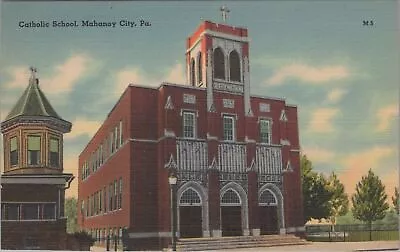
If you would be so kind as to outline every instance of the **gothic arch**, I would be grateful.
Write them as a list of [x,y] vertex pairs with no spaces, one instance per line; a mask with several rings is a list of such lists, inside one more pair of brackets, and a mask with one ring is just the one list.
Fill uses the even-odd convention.
[[[228,190],[232,190],[238,194],[236,195],[239,195],[241,203],[242,227],[243,231],[243,235],[248,235],[249,233],[249,229],[248,208],[248,199],[246,191],[244,190],[242,186],[235,182],[229,182],[229,183],[222,187],[220,191],[220,202],[221,202],[224,195]],[[222,231],[222,227],[220,227],[221,229]]]
[[195,60],[192,58],[190,62],[190,84],[193,86],[195,86]]
[[203,186],[198,183],[193,181],[191,181],[184,183],[177,191],[177,216],[178,216],[177,220],[178,234],[180,233],[180,212],[179,212],[181,200],[182,195],[188,190],[192,190],[195,191],[200,198],[202,211],[202,224],[203,236],[209,236],[209,216],[208,195],[207,191]]
[[236,50],[232,50],[229,55],[229,63],[230,77],[230,81],[235,81],[240,82],[241,80],[241,72],[240,57],[237,51]]
[[213,74],[214,78],[220,79],[224,79],[225,81],[225,56],[223,50],[219,47],[218,47],[214,49],[213,56]]
[[197,58],[197,70],[198,82],[197,82],[199,86],[202,82],[202,54],[203,53],[199,52]]
[[274,197],[276,199],[278,211],[278,219],[279,227],[281,230],[285,228],[284,208],[284,201],[283,196],[280,189],[275,185],[270,183],[268,183],[264,185],[259,189],[259,196],[258,194],[259,200],[261,196],[265,191],[269,191]]

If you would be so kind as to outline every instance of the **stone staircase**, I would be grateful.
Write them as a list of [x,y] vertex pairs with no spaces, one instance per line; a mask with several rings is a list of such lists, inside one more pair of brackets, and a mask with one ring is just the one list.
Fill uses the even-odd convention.
[[209,250],[232,249],[243,248],[266,247],[280,246],[295,245],[303,245],[308,244],[308,242],[294,235],[286,234],[288,235],[273,235],[251,236],[222,237],[202,238],[190,238],[182,239],[178,240],[177,245],[177,251],[200,251]]

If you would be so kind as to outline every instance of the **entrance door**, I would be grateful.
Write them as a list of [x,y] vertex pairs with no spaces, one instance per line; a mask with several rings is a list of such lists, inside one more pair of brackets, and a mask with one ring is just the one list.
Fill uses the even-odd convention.
[[182,206],[179,208],[180,214],[180,237],[185,238],[202,237],[202,211],[201,206]]
[[278,222],[277,207],[275,206],[261,206],[259,207],[260,221],[260,235],[278,234]]
[[242,234],[242,227],[241,210],[241,206],[222,206],[221,209],[222,234],[224,236],[241,236]]
[[279,234],[278,208],[278,202],[276,197],[274,193],[269,189],[265,189],[261,194],[259,198],[259,205],[260,227],[260,234],[264,235],[273,234]]
[[240,197],[236,191],[232,189],[228,189],[221,197],[221,227],[223,236],[242,236],[242,207]]

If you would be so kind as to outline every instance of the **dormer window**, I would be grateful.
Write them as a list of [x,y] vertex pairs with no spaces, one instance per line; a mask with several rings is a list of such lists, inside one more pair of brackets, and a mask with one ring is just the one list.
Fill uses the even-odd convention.
[[40,164],[41,148],[41,137],[39,136],[28,136],[28,165],[38,165]]
[[11,166],[15,166],[18,165],[18,148],[17,137],[12,137],[10,140],[10,164]]
[[50,138],[50,145],[49,154],[50,160],[50,166],[55,167],[59,167],[59,139],[55,138],[51,137],[53,138]]

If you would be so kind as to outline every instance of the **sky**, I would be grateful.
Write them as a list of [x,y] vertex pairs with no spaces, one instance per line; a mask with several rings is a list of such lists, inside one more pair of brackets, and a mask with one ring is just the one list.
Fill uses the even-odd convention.
[[[248,27],[250,40],[250,81],[252,94],[285,98],[287,103],[298,105],[301,151],[312,161],[315,170],[328,175],[333,171],[338,174],[350,196],[354,191],[356,183],[371,169],[377,174],[386,186],[387,193],[391,196],[399,180],[398,168],[399,164],[399,44],[396,1],[310,1],[240,1],[138,2],[5,2],[1,2],[0,47],[0,120],[4,119],[28,85],[29,67],[34,65],[38,70],[41,88],[59,115],[73,124],[72,131],[64,136],[64,171],[78,175],[78,156],[99,127],[128,84],[132,83],[157,87],[163,81],[185,84],[185,51],[186,39],[198,26],[203,19],[222,23],[220,7],[225,4],[230,10],[227,21],[228,25]],[[52,27],[53,21],[71,22],[75,20],[80,24],[82,20],[112,22],[117,22],[116,27]],[[151,26],[122,27],[118,25],[121,20],[138,22],[142,20],[150,22]],[[49,23],[49,27],[39,28],[20,27],[21,22],[29,23],[31,21]],[[77,196],[77,177],[67,192],[67,196]],[[368,25],[363,25],[363,21],[368,21]]]

